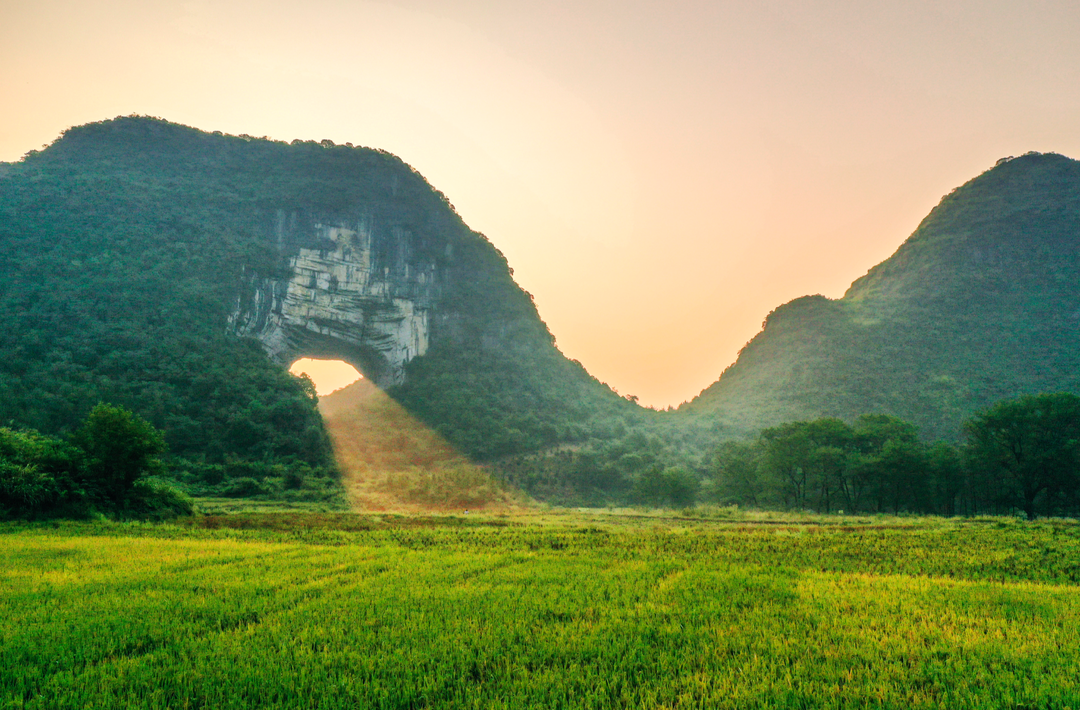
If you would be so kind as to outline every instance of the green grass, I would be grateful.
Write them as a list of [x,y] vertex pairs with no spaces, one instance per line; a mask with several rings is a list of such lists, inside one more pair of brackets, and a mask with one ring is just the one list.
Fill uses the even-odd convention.
[[921,519],[770,518],[727,522],[685,511],[673,516],[561,512],[512,516],[415,517],[288,512],[209,516],[176,526],[95,522],[0,526],[0,708],[833,708],[1077,708],[1080,697],[1080,527],[1064,520],[1031,524],[995,519],[961,522]]

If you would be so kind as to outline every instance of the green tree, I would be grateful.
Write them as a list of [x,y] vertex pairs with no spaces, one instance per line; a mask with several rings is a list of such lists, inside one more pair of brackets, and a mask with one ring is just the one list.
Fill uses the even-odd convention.
[[681,467],[665,468],[658,464],[653,464],[640,473],[636,479],[630,494],[632,500],[637,503],[649,505],[679,507],[691,506],[695,504],[700,487],[700,480],[692,473]]
[[1061,493],[1072,497],[1077,487],[1077,468],[1080,463],[1080,398],[1067,392],[1026,396],[1001,402],[979,413],[966,423],[965,429],[969,446],[969,464],[985,476],[989,483],[998,485],[1005,500],[1021,508],[1030,520],[1035,518],[1038,503],[1049,493]]
[[763,430],[760,435],[763,450],[762,461],[763,471],[771,480],[771,484],[778,492],[786,507],[805,508],[809,481],[809,464],[814,446],[806,426],[807,422],[789,422]]
[[918,440],[918,432],[915,426],[894,416],[882,414],[861,415],[856,421],[853,430],[857,455],[851,478],[852,490],[856,492],[856,502],[851,505],[852,510],[865,508],[866,504],[879,512],[890,508],[895,514],[902,510],[926,510],[929,506],[925,448]]
[[934,503],[938,512],[950,517],[956,514],[957,499],[963,491],[964,483],[962,464],[956,447],[940,440],[927,450],[926,459]]
[[761,504],[768,492],[769,487],[761,472],[762,446],[760,442],[748,442],[728,440],[720,443],[713,456],[712,479],[712,497],[716,502],[725,504],[732,503],[756,506]]
[[164,435],[142,418],[121,407],[99,403],[90,413],[71,439],[85,453],[84,473],[88,485],[97,489],[108,503],[120,507],[132,492],[137,481],[145,475],[160,472],[162,466],[156,457],[166,451]]
[[851,508],[849,476],[851,469],[853,446],[852,428],[836,418],[822,418],[817,420],[785,423],[762,431],[761,440],[764,450],[763,462],[766,472],[777,484],[784,502],[796,508],[804,508],[812,503],[819,511],[828,512],[841,500]]
[[77,507],[83,498],[74,480],[79,460],[78,450],[61,440],[34,432],[0,428],[0,517],[34,517],[41,514],[46,514],[60,506]]

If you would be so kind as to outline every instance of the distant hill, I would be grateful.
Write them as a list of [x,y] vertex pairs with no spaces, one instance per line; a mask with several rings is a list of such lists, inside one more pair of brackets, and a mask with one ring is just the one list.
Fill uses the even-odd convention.
[[99,400],[125,405],[164,430],[172,453],[191,462],[191,476],[218,485],[222,470],[242,470],[247,480],[282,463],[331,466],[331,450],[310,385],[286,372],[290,360],[304,356],[337,357],[350,361],[457,450],[479,461],[587,439],[611,413],[637,409],[558,352],[529,295],[516,286],[504,256],[483,236],[467,227],[447,200],[408,165],[384,151],[312,141],[284,142],[208,133],[155,118],[128,117],[72,128],[47,148],[0,167],[0,406],[0,422],[58,434],[71,429]]
[[916,423],[928,437],[958,437],[962,420],[972,412],[1002,398],[1043,391],[1080,391],[1080,162],[1055,154],[1030,154],[1000,161],[995,167],[947,195],[893,255],[854,283],[840,300],[807,295],[770,312],[761,331],[717,381],[682,409],[720,420],[736,431],[749,432],[784,421],[833,416],[850,419],[865,413],[890,413]]

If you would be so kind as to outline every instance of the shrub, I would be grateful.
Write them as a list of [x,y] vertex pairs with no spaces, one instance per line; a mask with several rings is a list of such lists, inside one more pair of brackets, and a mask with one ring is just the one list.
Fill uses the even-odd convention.
[[124,502],[122,516],[126,518],[153,521],[161,521],[194,514],[195,510],[194,503],[188,496],[162,481],[147,478],[136,481]]

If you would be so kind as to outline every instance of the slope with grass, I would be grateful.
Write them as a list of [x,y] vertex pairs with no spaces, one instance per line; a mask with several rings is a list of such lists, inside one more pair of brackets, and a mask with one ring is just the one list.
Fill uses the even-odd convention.
[[332,442],[345,489],[353,507],[366,511],[401,511],[416,512],[513,509],[527,502],[447,443],[445,439],[411,415],[399,404],[367,379],[362,379],[342,389],[320,398],[319,409]]

